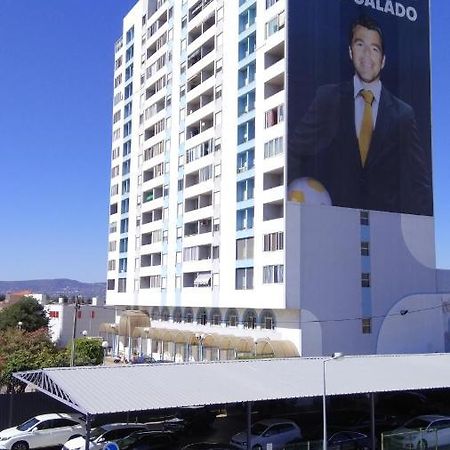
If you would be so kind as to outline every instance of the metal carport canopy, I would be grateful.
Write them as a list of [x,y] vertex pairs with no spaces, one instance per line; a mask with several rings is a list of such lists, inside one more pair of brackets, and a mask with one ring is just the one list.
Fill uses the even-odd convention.
[[338,360],[327,358],[302,358],[247,360],[212,362],[136,365],[124,366],[104,366],[42,369],[43,370],[15,373],[15,377],[85,414],[94,415],[110,413],[173,408],[183,406],[224,404],[253,401],[321,396],[323,392],[323,366],[326,359],[326,375],[327,395],[380,392],[450,387],[450,354],[424,354],[420,355],[392,355],[346,356]]

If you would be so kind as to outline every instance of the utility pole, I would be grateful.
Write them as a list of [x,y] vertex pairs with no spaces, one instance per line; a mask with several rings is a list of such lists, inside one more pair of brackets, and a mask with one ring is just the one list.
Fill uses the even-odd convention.
[[75,358],[75,345],[76,331],[78,315],[78,311],[80,310],[81,306],[79,302],[79,297],[77,296],[75,300],[74,306],[73,323],[72,337],[71,352],[70,366],[72,367],[74,366]]

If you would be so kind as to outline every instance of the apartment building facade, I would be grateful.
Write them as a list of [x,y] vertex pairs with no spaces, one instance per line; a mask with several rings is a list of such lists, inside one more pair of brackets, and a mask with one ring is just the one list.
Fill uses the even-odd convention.
[[[287,202],[286,172],[288,76],[288,28],[297,26],[289,21],[289,0],[139,0],[123,21],[123,33],[115,44],[107,292],[107,305],[145,310],[153,321],[175,327],[292,341],[303,355],[345,351],[351,353],[377,353],[384,322],[372,320],[373,316],[385,318],[398,302],[412,294],[426,294],[444,302],[439,295],[449,287],[435,276],[433,217],[370,211],[370,222],[360,222],[368,212],[347,208],[332,208]],[[381,264],[390,252],[392,242],[404,242],[406,223],[417,254],[403,247],[390,258],[401,280],[397,289],[391,289],[393,269]],[[372,236],[370,258],[362,249]],[[411,277],[419,284],[411,286]]]

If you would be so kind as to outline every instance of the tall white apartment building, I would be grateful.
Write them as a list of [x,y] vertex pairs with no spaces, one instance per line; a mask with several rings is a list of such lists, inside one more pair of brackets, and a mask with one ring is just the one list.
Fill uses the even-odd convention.
[[152,317],[160,319],[273,330],[278,316],[286,307],[284,291],[284,163],[283,147],[284,131],[283,115],[285,98],[284,21],[285,0],[231,1],[216,0],[182,1],[140,0],[124,19],[123,35],[115,44],[115,57],[112,158],[107,303],[148,308]]
[[[389,321],[400,311],[410,311],[409,301],[424,305],[447,302],[441,294],[450,290],[448,277],[435,269],[433,219],[429,217],[372,211],[361,211],[347,208],[327,208],[286,202],[286,182],[287,30],[290,25],[286,0],[139,0],[123,20],[123,31],[115,46],[107,304],[147,311],[153,322],[176,328],[293,341],[301,354],[317,354],[344,351],[348,353],[373,353],[404,349],[393,346],[396,330],[408,330],[417,318],[401,314],[402,323]],[[427,341],[417,338],[413,346],[416,350],[445,348],[446,329],[441,313],[430,320],[438,334]],[[413,338],[405,332],[405,342]]]

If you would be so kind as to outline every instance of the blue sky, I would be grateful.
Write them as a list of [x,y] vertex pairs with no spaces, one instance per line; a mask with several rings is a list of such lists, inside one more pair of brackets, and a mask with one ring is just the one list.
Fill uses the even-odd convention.
[[[2,89],[0,116],[2,178],[0,253],[0,280],[15,280],[64,277],[85,281],[105,281],[106,273],[111,126],[113,48],[116,38],[121,34],[122,18],[136,0],[0,0],[0,85]],[[450,89],[450,58],[448,28],[450,21],[450,0],[431,0],[433,123],[433,151],[437,260],[439,267],[450,268]]]

